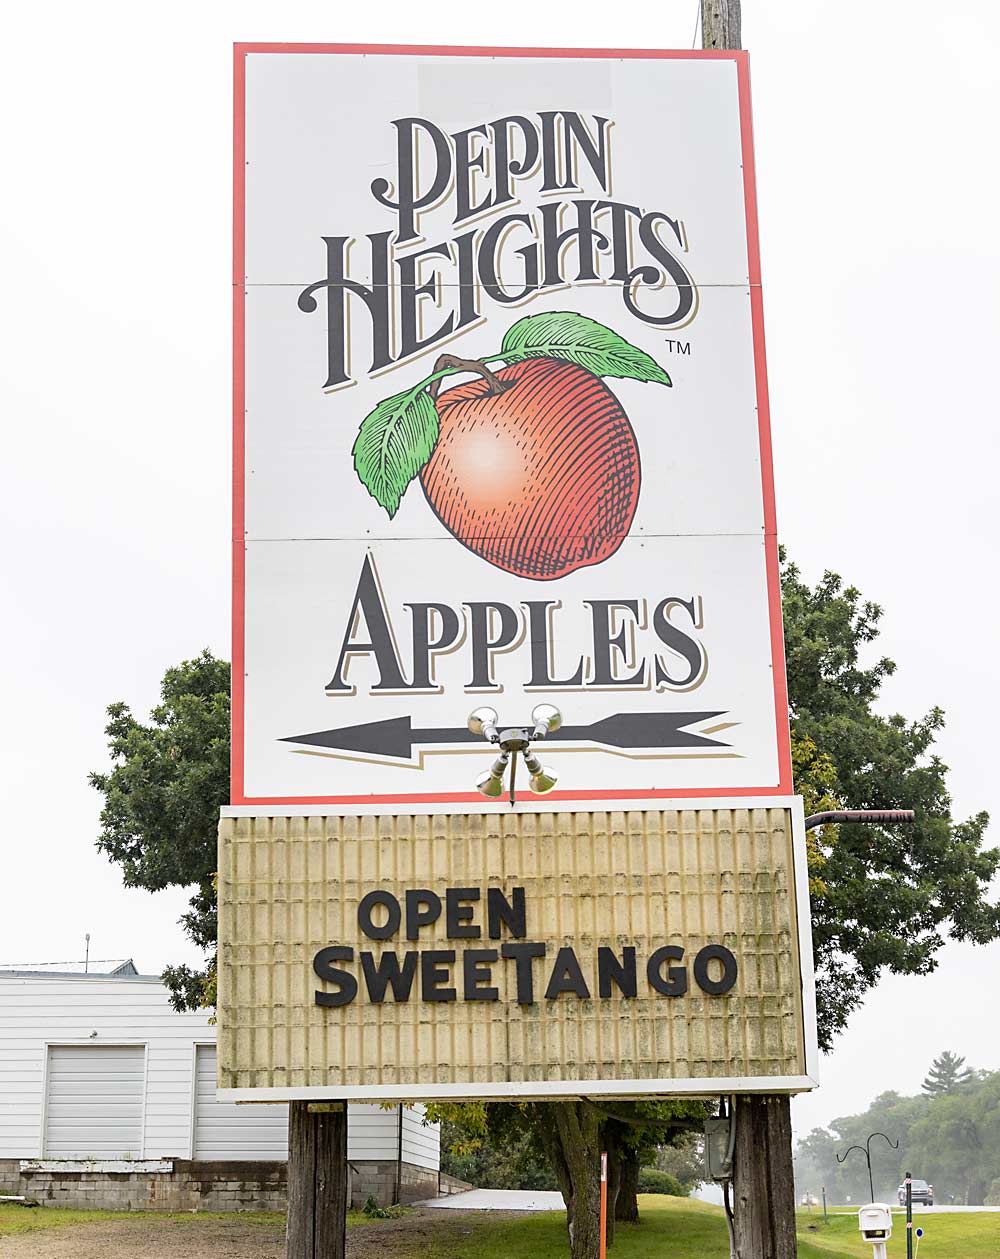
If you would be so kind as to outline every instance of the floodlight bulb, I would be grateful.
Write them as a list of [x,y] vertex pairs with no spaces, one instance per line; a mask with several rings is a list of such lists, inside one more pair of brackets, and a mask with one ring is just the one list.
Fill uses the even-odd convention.
[[559,709],[550,704],[543,703],[535,706],[532,711],[531,719],[534,724],[533,738],[538,739],[544,738],[547,734],[555,732],[562,726],[562,715]]
[[495,741],[497,724],[499,719],[496,710],[486,706],[476,709],[468,716],[467,727],[473,734],[485,737],[491,741]]
[[489,770],[484,772],[476,779],[476,787],[480,794],[490,798],[497,798],[503,793],[504,785],[502,777]]
[[558,781],[558,775],[553,771],[543,766],[541,773],[532,776],[529,780],[529,785],[532,791],[537,794],[546,794],[552,790]]
[[529,785],[534,794],[545,794],[552,790],[556,783],[558,778],[554,771],[542,765],[538,758],[532,752],[527,752],[524,757],[526,766],[530,774]]

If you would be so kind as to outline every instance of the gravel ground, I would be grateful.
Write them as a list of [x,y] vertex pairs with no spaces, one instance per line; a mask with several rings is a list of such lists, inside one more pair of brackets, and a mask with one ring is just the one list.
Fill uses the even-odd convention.
[[[238,1215],[225,1218],[174,1217],[134,1213],[115,1219],[60,1226],[15,1236],[0,1237],[1,1259],[284,1259],[284,1220],[247,1221]],[[434,1255],[443,1242],[458,1242],[473,1234],[476,1221],[485,1213],[475,1212],[448,1214],[415,1207],[403,1219],[365,1222],[348,1230],[347,1259],[424,1259]],[[516,1218],[520,1213],[491,1211],[489,1219]]]

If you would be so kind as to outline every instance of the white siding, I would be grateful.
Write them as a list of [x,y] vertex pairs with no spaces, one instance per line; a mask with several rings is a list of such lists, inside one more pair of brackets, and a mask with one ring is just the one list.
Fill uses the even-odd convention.
[[170,1007],[165,988],[158,978],[78,976],[0,977],[0,1158],[41,1158],[44,1078],[48,1044],[120,1044],[124,1042],[147,1042],[144,1150],[136,1152],[136,1157],[190,1157],[193,1044],[196,1040],[214,1040],[214,1028],[208,1023],[209,1011],[178,1014]]
[[[130,1151],[135,1158],[192,1158],[192,1131],[198,1103],[195,1093],[195,1043],[213,1044],[216,1034],[207,1010],[177,1014],[170,1006],[165,988],[158,978],[90,976],[0,976],[0,1158],[42,1158],[46,1061],[50,1045],[109,1046],[145,1042],[145,1126],[142,1149]],[[348,1154],[354,1160],[396,1161],[398,1122],[396,1107],[386,1110],[376,1105],[352,1104],[349,1109]],[[232,1105],[244,1124],[238,1152],[227,1157],[250,1160],[275,1159],[275,1125],[287,1125],[287,1106]],[[409,1109],[404,1112],[403,1161],[437,1169],[437,1127],[425,1128]],[[202,1057],[202,1101],[213,1087],[207,1058]]]
[[348,1158],[358,1160],[382,1160],[395,1161],[397,1157],[398,1123],[398,1111],[395,1105],[386,1110],[377,1104],[351,1104],[348,1115]]
[[283,1160],[287,1158],[288,1121],[288,1105],[242,1105],[216,1100],[216,1050],[214,1045],[198,1045],[196,1052],[195,1099],[194,1110],[194,1159],[210,1160]]
[[145,1046],[76,1045],[72,1046],[49,1046],[43,1157],[55,1159],[140,1159],[143,1142]]
[[423,1118],[426,1109],[422,1104],[417,1106],[405,1108],[403,1113],[402,1158],[404,1162],[437,1171],[440,1164],[440,1129],[438,1124],[424,1124]]

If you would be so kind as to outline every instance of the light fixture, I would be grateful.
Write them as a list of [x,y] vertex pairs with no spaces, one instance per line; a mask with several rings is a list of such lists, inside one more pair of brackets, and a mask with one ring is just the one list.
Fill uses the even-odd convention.
[[497,798],[502,795],[504,788],[503,777],[511,755],[509,751],[503,750],[494,762],[491,767],[477,778],[476,787],[480,794],[490,798]]
[[529,784],[532,791],[537,794],[545,794],[552,790],[556,783],[558,778],[556,773],[541,763],[533,752],[527,750],[524,754],[525,763],[530,775]]
[[562,721],[562,715],[559,709],[550,704],[543,703],[535,706],[531,714],[531,719],[534,724],[534,729],[531,737],[536,740],[543,738],[549,733],[553,733],[561,727]]
[[468,716],[467,725],[471,733],[483,737],[500,748],[500,753],[489,768],[476,779],[476,787],[480,794],[492,799],[500,798],[504,791],[504,780],[508,764],[510,768],[509,798],[512,806],[515,802],[515,779],[518,753],[522,755],[530,775],[529,786],[535,794],[547,794],[556,784],[558,777],[554,771],[543,765],[530,748],[530,741],[542,739],[561,728],[562,716],[559,710],[551,704],[542,703],[535,706],[531,714],[532,727],[514,727],[500,731],[498,713],[490,707],[478,707]]
[[467,726],[471,733],[485,737],[489,741],[495,743],[499,738],[497,727],[498,715],[495,709],[484,706],[476,709],[469,715]]

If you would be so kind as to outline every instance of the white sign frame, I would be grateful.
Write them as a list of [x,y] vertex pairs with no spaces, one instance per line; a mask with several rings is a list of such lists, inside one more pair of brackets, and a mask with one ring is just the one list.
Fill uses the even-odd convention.
[[[582,1096],[627,1097],[690,1095],[717,1095],[723,1093],[797,1093],[811,1090],[819,1086],[819,1057],[804,810],[802,797],[770,796],[748,801],[743,797],[685,801],[684,809],[787,809],[791,812],[797,935],[801,980],[801,1002],[806,1074],[751,1077],[682,1078],[599,1081],[593,1080],[393,1085],[218,1088],[218,1099],[244,1103],[314,1100],[346,1100],[358,1102],[552,1098]],[[564,812],[565,805],[542,798],[514,805],[515,812],[533,814]],[[384,815],[392,811],[372,804],[338,811],[345,816]],[[283,816],[322,816],[331,810],[314,805],[281,811]],[[222,809],[222,816],[231,818],[259,816],[261,810],[245,806],[232,806]],[[627,802],[623,807],[636,810],[664,808],[661,797]],[[417,803],[399,812],[424,815],[440,812],[438,807]],[[489,814],[510,812],[509,804],[489,800],[480,811]]]
[[[246,420],[247,408],[247,295],[254,282],[247,274],[247,66],[251,58],[323,55],[346,57],[574,59],[640,62],[722,61],[732,63],[737,78],[744,220],[746,228],[746,290],[752,330],[752,363],[759,443],[757,452],[763,520],[762,539],[766,588],[768,664],[773,701],[774,736],[769,752],[776,772],[758,781],[720,781],[707,785],[692,772],[688,783],[668,776],[669,761],[661,761],[671,785],[624,788],[611,782],[594,788],[581,784],[593,782],[593,774],[577,766],[576,783],[567,775],[551,799],[590,807],[603,801],[720,799],[792,792],[778,564],[778,551],[771,454],[747,54],[740,51],[600,50],[426,47],[316,44],[242,44],[235,47],[233,428],[234,432],[233,523],[233,697],[231,796],[233,804],[255,807],[328,805],[340,809],[368,802],[412,806],[449,805],[475,811],[491,807],[470,789],[398,790],[399,774],[387,788],[374,787],[352,795],[342,790],[328,794],[258,790],[248,780],[247,630],[247,569],[248,565]],[[451,779],[458,788],[466,771],[453,772],[455,765],[473,764],[467,760],[452,765]],[[465,713],[450,712],[449,726]],[[566,700],[567,720],[572,718],[572,700]],[[338,712],[349,723],[359,718]],[[537,698],[559,700],[558,695],[541,695]],[[614,757],[604,756],[601,763],[613,764]],[[285,737],[269,732],[269,740]],[[387,384],[385,393],[400,386]]]

